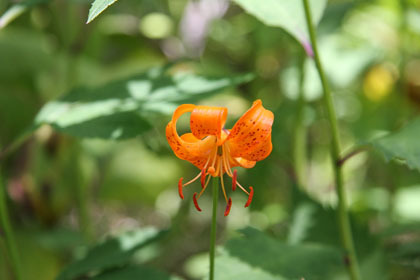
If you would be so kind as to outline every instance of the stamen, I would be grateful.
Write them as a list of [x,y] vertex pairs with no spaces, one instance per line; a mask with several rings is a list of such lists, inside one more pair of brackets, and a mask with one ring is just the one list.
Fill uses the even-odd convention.
[[195,206],[197,210],[201,212],[202,211],[198,204],[196,197],[197,193],[195,192],[193,195],[193,201]]
[[213,175],[214,173],[215,172],[210,173],[210,169],[212,170],[216,169],[214,168],[217,158],[218,158],[217,154],[217,150],[218,150],[216,147],[212,162],[210,165],[209,170],[208,168],[209,173]]
[[197,199],[199,199],[204,192],[207,187],[209,182],[211,178],[211,176],[209,176],[204,186],[204,188],[202,188],[201,192],[198,194]]
[[249,197],[249,192],[243,187],[242,186],[238,181],[236,182],[237,186],[239,186],[242,191],[244,191]]
[[204,188],[206,176],[206,173],[205,168],[203,168],[201,174],[201,184],[202,188]]
[[210,154],[203,168],[204,169],[206,169],[209,163],[211,158],[213,157],[212,155],[214,152],[217,153],[217,147],[215,147],[210,153]]
[[225,144],[223,144],[222,149],[222,159],[223,167],[226,172],[228,176],[232,177],[231,172],[231,171],[228,167],[228,165],[226,161],[227,157],[225,149]]
[[[224,185],[223,174],[223,170],[221,170],[221,168],[220,168],[220,176],[221,183],[223,194],[227,203],[228,203],[228,199],[226,193],[226,191]],[[221,167],[222,164],[222,162],[220,162],[220,167]]]
[[183,191],[182,190],[183,186],[182,183],[183,179],[182,176],[179,180],[178,185],[178,189],[179,195],[181,199],[184,199]]
[[201,171],[198,175],[183,185],[184,187],[192,183],[198,179],[201,175]]
[[234,191],[236,190],[237,176],[237,170],[234,170],[232,180],[232,190]]
[[245,207],[245,208],[249,206],[251,202],[253,197],[254,191],[252,186],[248,187],[250,188],[250,192],[248,198],[248,199],[244,207]]
[[[183,185],[184,187],[192,183],[197,180],[201,175],[202,178],[203,172],[205,177],[205,170],[208,165],[210,161],[211,156],[212,158],[212,153],[214,153],[215,156],[213,156],[213,159],[217,154],[217,148],[214,148],[212,152],[211,152],[209,157],[201,172],[196,175],[196,177],[195,177]],[[203,182],[204,180],[205,179],[201,178],[202,185],[203,187]],[[210,172],[211,166],[209,169],[209,174]],[[214,163],[214,160],[213,161]]]
[[226,153],[227,155],[224,160],[225,160],[225,163],[228,175],[231,177],[233,176],[231,169],[230,162],[229,163],[230,157],[230,150],[228,146],[226,144],[225,150],[226,148]]
[[232,204],[232,202],[231,198],[229,198],[224,214],[224,216],[228,216],[229,215]]
[[216,162],[217,167],[216,168],[215,172],[216,176],[219,174],[221,165],[220,163],[220,159],[219,156]]

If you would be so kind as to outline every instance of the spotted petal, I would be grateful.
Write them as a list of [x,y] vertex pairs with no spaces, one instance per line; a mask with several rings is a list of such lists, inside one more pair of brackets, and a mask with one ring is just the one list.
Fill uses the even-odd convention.
[[242,158],[249,161],[259,161],[265,158],[270,154],[272,149],[271,136],[271,130],[274,119],[273,113],[262,106],[261,100],[256,100],[251,107],[236,123],[232,129],[227,139],[228,143],[229,143],[230,155],[235,158]]

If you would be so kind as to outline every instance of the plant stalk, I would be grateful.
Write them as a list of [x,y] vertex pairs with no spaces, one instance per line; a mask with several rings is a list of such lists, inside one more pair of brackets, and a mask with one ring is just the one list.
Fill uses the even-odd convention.
[[210,246],[210,263],[209,276],[209,280],[214,280],[214,274],[215,252],[216,235],[217,219],[217,209],[218,199],[219,185],[218,181],[215,176],[213,179],[212,177],[213,183],[213,200],[212,221],[211,227]]
[[314,55],[313,58],[315,61],[324,92],[323,97],[331,130],[332,152],[332,158],[336,188],[338,197],[338,213],[339,227],[343,246],[346,252],[344,260],[350,276],[352,280],[361,280],[351,229],[347,205],[347,200],[343,182],[343,177],[342,166],[336,163],[340,160],[340,146],[337,119],[333,103],[332,96],[319,56],[317,47],[316,36],[309,5],[307,0],[303,0],[306,20]]
[[0,229],[0,233],[4,234],[6,246],[10,260],[12,270],[14,275],[14,279],[18,280],[22,280],[21,265],[15,238],[14,232],[10,222],[9,214],[7,209],[6,200],[6,196],[5,187],[3,183],[3,179],[0,174],[0,224],[1,228]]
[[304,121],[305,98],[304,93],[304,68],[305,56],[302,51],[301,59],[300,57],[299,62],[299,82],[298,93],[297,108],[295,124],[294,138],[293,155],[294,169],[297,183],[300,188],[304,190],[306,183],[306,131]]

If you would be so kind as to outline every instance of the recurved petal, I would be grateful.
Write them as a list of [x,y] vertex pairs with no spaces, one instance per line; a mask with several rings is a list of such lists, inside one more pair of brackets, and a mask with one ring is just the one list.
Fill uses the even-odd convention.
[[186,160],[190,162],[199,168],[203,168],[211,152],[216,144],[216,136],[209,136],[202,140],[198,139],[190,133],[185,134],[180,137],[176,130],[176,125],[177,121],[181,115],[185,113],[190,112],[194,109],[195,105],[185,104],[178,107],[175,111],[173,115],[172,119],[168,124],[166,128],[166,136],[169,144],[177,157],[181,159]]
[[253,161],[249,160],[239,157],[237,158],[231,158],[230,164],[232,168],[238,166],[245,168],[253,168],[255,166],[256,162],[257,161]]
[[230,155],[235,158],[240,157],[253,161],[257,161],[263,159],[269,155],[272,149],[271,142],[271,130],[274,119],[273,113],[262,106],[261,100],[256,100],[251,107],[236,123],[230,132],[230,134],[227,139],[229,144],[230,151]]
[[199,139],[202,139],[207,136],[212,135],[216,136],[220,144],[222,140],[222,130],[226,121],[228,109],[223,107],[201,106],[195,106],[191,113],[190,124],[191,131],[193,135]]

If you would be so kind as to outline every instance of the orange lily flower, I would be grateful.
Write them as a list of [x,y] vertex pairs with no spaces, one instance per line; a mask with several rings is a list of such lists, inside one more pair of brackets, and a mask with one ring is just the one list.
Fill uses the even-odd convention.
[[[253,168],[257,162],[264,159],[272,152],[271,131],[274,118],[273,113],[262,106],[261,100],[256,100],[251,107],[236,123],[230,131],[224,128],[227,117],[227,108],[222,107],[200,106],[189,104],[180,105],[173,114],[172,119],[166,127],[166,136],[169,144],[177,157],[190,162],[201,170],[197,176],[184,184],[181,177],[178,183],[179,196],[184,200],[183,188],[200,178],[202,189],[199,194],[194,193],[193,198],[194,204],[198,211],[201,211],[197,201],[206,189],[211,177],[220,177],[223,194],[227,204],[225,212],[225,217],[229,214],[232,203],[232,199],[227,197],[223,179],[225,173],[232,178],[232,191],[238,186],[248,197],[245,207],[250,205],[254,192],[252,186],[247,191],[237,180],[237,170],[232,171],[233,167]],[[176,123],[180,116],[191,111],[190,124],[191,132],[179,136],[176,129]]]

